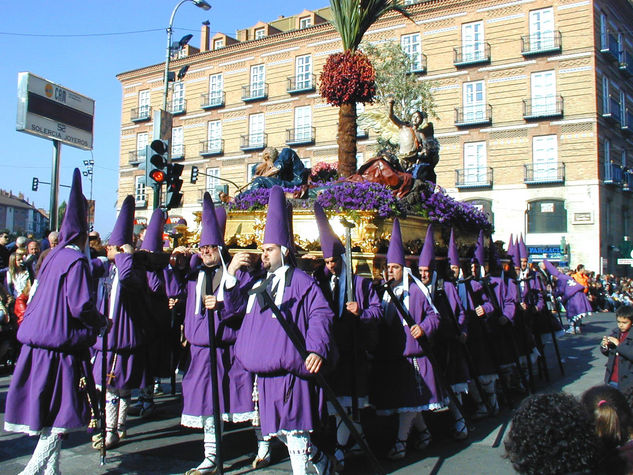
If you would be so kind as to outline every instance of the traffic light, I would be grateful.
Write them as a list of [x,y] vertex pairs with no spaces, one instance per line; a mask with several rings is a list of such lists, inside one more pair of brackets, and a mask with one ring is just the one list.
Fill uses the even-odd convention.
[[32,184],[32,191],[38,191],[39,181],[40,180],[36,177],[33,177]]
[[167,164],[167,171],[166,206],[167,209],[177,208],[180,207],[183,195],[180,191],[184,182],[180,177],[183,171],[184,167],[182,164]]
[[190,182],[191,184],[195,184],[196,183],[198,178],[199,170],[197,166],[192,166],[191,169],[191,173]]
[[165,140],[158,139],[151,142],[151,143],[146,150],[146,182],[147,186],[154,185],[158,187],[167,181],[167,177],[168,153],[169,153],[168,142]]

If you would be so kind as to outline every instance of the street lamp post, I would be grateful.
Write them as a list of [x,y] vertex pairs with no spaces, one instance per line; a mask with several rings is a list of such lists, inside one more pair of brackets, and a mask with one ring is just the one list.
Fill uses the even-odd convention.
[[93,196],[93,181],[94,159],[84,160],[83,163],[86,168],[82,173],[86,178],[87,176],[90,181],[89,208],[88,211],[88,220],[90,231],[93,231],[93,226],[94,216],[92,216]]
[[167,30],[167,36],[166,57],[164,75],[164,85],[163,106],[163,110],[167,111],[169,79],[169,70],[171,54],[171,47],[174,16],[181,5],[189,1],[193,2],[198,7],[206,11],[210,10],[211,6],[204,0],[181,0],[175,7],[172,12]]

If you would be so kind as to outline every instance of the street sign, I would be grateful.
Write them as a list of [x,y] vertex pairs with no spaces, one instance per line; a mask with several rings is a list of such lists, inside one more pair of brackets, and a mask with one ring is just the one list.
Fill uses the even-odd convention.
[[617,264],[620,265],[629,265],[633,266],[633,258],[618,258],[617,260]]
[[85,150],[93,150],[94,100],[27,72],[20,72],[18,76],[18,102],[16,130],[58,141]]

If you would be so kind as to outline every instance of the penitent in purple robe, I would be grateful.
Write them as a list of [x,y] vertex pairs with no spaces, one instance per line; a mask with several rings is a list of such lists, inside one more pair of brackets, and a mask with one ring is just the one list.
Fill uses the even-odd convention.
[[[445,397],[437,386],[433,366],[424,354],[420,345],[410,334],[410,330],[392,303],[383,298],[384,314],[383,326],[379,329],[380,341],[377,349],[372,381],[371,401],[376,407],[378,414],[385,415],[406,412],[416,412],[439,409],[445,405]],[[439,326],[439,316],[433,309],[428,300],[416,283],[411,283],[409,287],[408,309],[415,322],[421,327],[427,337],[431,338]],[[398,296],[398,286],[394,290]]]
[[588,314],[592,312],[592,308],[584,292],[584,286],[575,281],[573,278],[563,274],[556,275],[557,280],[554,292],[557,297],[561,297],[562,303],[566,310],[568,319],[569,318]]
[[[195,258],[192,272],[187,282],[186,305],[184,325],[185,336],[190,345],[190,364],[182,380],[183,404],[181,424],[188,427],[203,428],[204,418],[213,416],[212,384],[210,360],[209,321],[207,312],[204,307],[203,298],[206,292],[202,285],[202,274],[207,272],[206,279],[212,279],[213,294],[220,300],[219,296],[223,270],[221,265],[214,270],[205,268],[199,260]],[[241,295],[239,286],[235,285],[230,289],[223,289],[223,301],[219,301],[214,317],[216,343],[217,379],[219,383],[219,411],[224,421],[241,422],[254,419],[256,415],[252,398],[253,376],[236,361],[233,347],[246,305],[246,299],[229,298],[232,293]],[[197,295],[197,287],[201,294]]]
[[158,271],[147,271],[146,274],[148,285],[148,306],[147,310],[148,320],[146,328],[147,333],[149,374],[153,378],[166,378],[171,376],[171,359],[172,355],[171,340],[171,313],[168,307],[168,300],[163,270]]
[[[148,304],[147,293],[148,286],[145,271],[135,266],[132,254],[120,253],[115,256],[114,266],[110,263],[104,263],[103,270],[113,277],[113,283],[105,285],[105,289],[97,294],[101,295],[100,310],[114,321],[108,335],[107,362],[107,374],[113,374],[106,386],[113,389],[134,389],[146,387],[150,382],[147,360],[147,343],[146,334],[148,322],[147,311]],[[102,351],[102,338],[98,338],[94,348],[93,373],[96,383],[101,385]]]
[[44,428],[49,428],[55,433],[62,433],[86,428],[90,416],[90,409],[86,391],[79,382],[90,374],[88,349],[95,341],[98,331],[106,322],[98,312],[90,289],[91,279],[87,260],[76,246],[68,246],[49,254],[46,265],[42,270],[36,291],[26,311],[25,317],[17,335],[19,341],[23,344],[12,379],[6,402],[5,419],[5,430],[23,432],[33,435],[37,434]]
[[[322,391],[316,386],[306,368],[304,361],[269,308],[263,310],[259,300],[252,295],[235,345],[236,357],[245,369],[257,375],[258,404],[262,433],[266,439],[279,435],[300,431],[307,432],[312,430],[322,416],[324,401]],[[304,272],[295,268],[279,268],[278,273],[285,269],[285,284],[280,309],[286,320],[293,324],[304,341],[308,353],[314,353],[326,359],[331,355],[331,329],[333,313],[315,280]],[[258,285],[261,279],[256,278],[248,285],[241,284],[245,291],[254,284]],[[244,298],[244,294],[230,297]]]

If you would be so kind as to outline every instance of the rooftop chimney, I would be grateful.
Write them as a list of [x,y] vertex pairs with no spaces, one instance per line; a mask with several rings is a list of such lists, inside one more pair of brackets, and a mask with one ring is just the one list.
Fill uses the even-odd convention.
[[206,21],[202,23],[201,32],[201,37],[200,52],[205,52],[209,50],[210,42],[210,32],[209,23],[210,22]]

